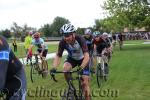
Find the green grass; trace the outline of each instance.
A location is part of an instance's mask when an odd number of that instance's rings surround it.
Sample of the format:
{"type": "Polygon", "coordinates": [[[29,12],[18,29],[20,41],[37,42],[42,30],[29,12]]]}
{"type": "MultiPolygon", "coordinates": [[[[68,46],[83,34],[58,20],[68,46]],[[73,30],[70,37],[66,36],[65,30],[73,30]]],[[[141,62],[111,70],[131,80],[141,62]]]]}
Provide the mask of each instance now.
{"type": "MultiPolygon", "coordinates": [[[[149,69],[150,63],[149,59],[150,57],[150,44],[143,45],[142,46],[141,41],[128,41],[128,43],[133,43],[138,44],[140,45],[125,45],[122,51],[120,51],[118,46],[114,47],[114,51],[110,64],[110,72],[108,81],[101,87],[103,88],[98,88],[96,83],[96,79],[95,74],[92,78],[91,83],[90,81],[91,95],[93,96],[92,100],[149,100],[150,96],[150,77],[149,79],[150,73],[150,67],[149,69]]],[[[43,78],[39,77],[36,83],[31,83],[30,78],[30,67],[26,67],[25,69],[26,71],[28,92],[27,93],[27,100],[60,100],[59,93],[57,93],[61,90],[65,89],[66,85],[63,75],[57,75],[58,82],[56,83],[52,81],[50,77],[45,78],[47,79],[41,79],[43,78]],[[49,92],[45,92],[49,94],[48,96],[44,95],[44,90],[49,92]]],[[[52,60],[48,60],[49,68],[50,68],[52,64],[52,60]]],[[[48,48],[55,51],[56,50],[56,46],[48,48]]],[[[63,59],[60,66],[62,66],[64,60],[64,57],[63,59]]],[[[62,69],[62,67],[58,68],[62,69]]]]}
{"type": "Polygon", "coordinates": [[[140,44],[146,41],[144,40],[133,40],[131,41],[124,41],[125,44],[140,44]]]}

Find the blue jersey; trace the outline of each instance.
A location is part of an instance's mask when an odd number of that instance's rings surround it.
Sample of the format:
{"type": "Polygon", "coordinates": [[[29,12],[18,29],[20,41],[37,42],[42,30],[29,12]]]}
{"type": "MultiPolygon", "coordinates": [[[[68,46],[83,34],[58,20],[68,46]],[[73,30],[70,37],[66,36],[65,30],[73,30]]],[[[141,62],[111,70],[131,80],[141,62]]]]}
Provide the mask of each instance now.
{"type": "MultiPolygon", "coordinates": [[[[0,94],[3,90],[7,90],[8,94],[6,94],[6,100],[9,100],[11,98],[11,99],[11,100],[15,100],[16,99],[12,99],[14,97],[16,97],[14,95],[16,92],[20,91],[18,92],[22,94],[22,93],[23,92],[18,90],[25,90],[26,88],[26,79],[24,69],[22,64],[19,60],[14,54],[10,48],[5,38],[1,36],[0,37],[0,82],[1,80],[0,85],[0,94]]],[[[20,98],[19,96],[21,96],[20,94],[17,96],[20,98]]]]}
{"type": "Polygon", "coordinates": [[[41,38],[37,39],[39,40],[33,39],[31,43],[31,44],[36,46],[37,47],[39,48],[37,49],[42,49],[42,45],[44,45],[44,49],[48,49],[48,46],[45,44],[43,39],[41,38]]]}

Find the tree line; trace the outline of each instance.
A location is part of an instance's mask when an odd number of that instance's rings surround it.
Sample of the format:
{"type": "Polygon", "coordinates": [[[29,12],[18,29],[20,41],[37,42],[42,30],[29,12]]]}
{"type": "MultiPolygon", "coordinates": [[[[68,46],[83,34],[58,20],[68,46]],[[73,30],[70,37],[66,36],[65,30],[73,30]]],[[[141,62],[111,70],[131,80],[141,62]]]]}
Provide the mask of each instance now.
{"type": "MultiPolygon", "coordinates": [[[[129,32],[134,31],[134,28],[138,28],[145,27],[146,31],[150,31],[150,2],[147,2],[150,0],[106,0],[102,6],[101,6],[106,13],[102,14],[106,16],[105,18],[101,19],[95,19],[95,25],[91,26],[93,27],[87,27],[94,31],[97,30],[101,32],[106,32],[110,33],[123,32],[124,28],[128,28],[129,32]]],[[[1,34],[8,38],[13,36],[15,38],[24,38],[29,31],[37,31],[41,32],[43,36],[48,37],[60,37],[61,35],[59,31],[60,28],[63,24],[70,23],[70,21],[68,19],[58,16],[56,17],[55,17],[52,23],[49,23],[45,24],[38,29],[31,27],[30,27],[25,24],[24,26],[20,26],[15,22],[13,22],[13,24],[9,31],[9,29],[1,30],[0,33],[1,34]]],[[[84,29],[86,28],[82,28],[78,27],[77,29],[77,33],[82,34],[84,34],[84,29]]]]}

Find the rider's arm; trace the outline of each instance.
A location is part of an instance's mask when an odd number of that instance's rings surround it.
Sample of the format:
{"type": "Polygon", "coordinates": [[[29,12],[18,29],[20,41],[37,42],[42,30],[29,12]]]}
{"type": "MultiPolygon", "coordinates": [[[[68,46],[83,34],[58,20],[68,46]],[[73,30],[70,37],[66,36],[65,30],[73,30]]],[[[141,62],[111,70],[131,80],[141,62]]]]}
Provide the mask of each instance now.
{"type": "Polygon", "coordinates": [[[1,90],[4,88],[6,80],[7,74],[8,65],[9,61],[9,46],[7,42],[4,38],[0,36],[0,92],[1,94],[1,90]]]}
{"type": "Polygon", "coordinates": [[[86,67],[89,61],[89,53],[87,52],[84,53],[84,58],[82,62],[81,67],[84,67],[82,68],[86,67]]]}
{"type": "Polygon", "coordinates": [[[43,39],[41,38],[40,37],[41,43],[42,50],[41,53],[42,55],[45,49],[45,44],[43,39]]]}
{"type": "Polygon", "coordinates": [[[87,45],[85,40],[82,36],[81,38],[81,44],[80,44],[82,48],[82,50],[84,54],[84,58],[81,64],[82,69],[83,68],[86,67],[89,61],[89,54],[87,45]]]}
{"type": "Polygon", "coordinates": [[[0,59],[0,82],[1,80],[0,85],[0,91],[3,89],[5,84],[7,71],[8,61],[9,60],[4,60],[0,59]]]}
{"type": "Polygon", "coordinates": [[[60,57],[57,55],[56,55],[53,61],[53,67],[55,68],[59,65],[61,61],[61,57],[60,57]]]}
{"type": "Polygon", "coordinates": [[[64,50],[64,45],[65,47],[64,41],[61,41],[59,42],[58,51],[53,61],[53,67],[55,68],[60,64],[62,55],[64,50]]]}

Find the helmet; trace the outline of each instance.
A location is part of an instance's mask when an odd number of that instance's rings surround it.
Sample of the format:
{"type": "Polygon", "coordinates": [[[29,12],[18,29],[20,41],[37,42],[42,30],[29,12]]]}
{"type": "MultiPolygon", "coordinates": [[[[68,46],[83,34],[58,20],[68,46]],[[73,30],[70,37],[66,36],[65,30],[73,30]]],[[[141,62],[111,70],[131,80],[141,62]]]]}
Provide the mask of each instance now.
{"type": "Polygon", "coordinates": [[[99,31],[95,31],[94,33],[93,31],[93,34],[95,37],[100,35],[100,32],[99,31]]]}
{"type": "Polygon", "coordinates": [[[29,31],[28,34],[31,35],[34,33],[31,31],[29,31]]]}
{"type": "Polygon", "coordinates": [[[108,33],[104,32],[103,35],[108,36],[108,33]]]}
{"type": "Polygon", "coordinates": [[[40,33],[38,32],[36,32],[33,34],[33,38],[39,38],[40,37],[40,33]]]}
{"type": "Polygon", "coordinates": [[[92,33],[91,29],[85,29],[84,33],[88,35],[91,35],[92,33]]]}
{"type": "Polygon", "coordinates": [[[75,27],[71,24],[65,24],[61,27],[60,32],[61,33],[64,35],[69,34],[76,31],[75,27]]]}

